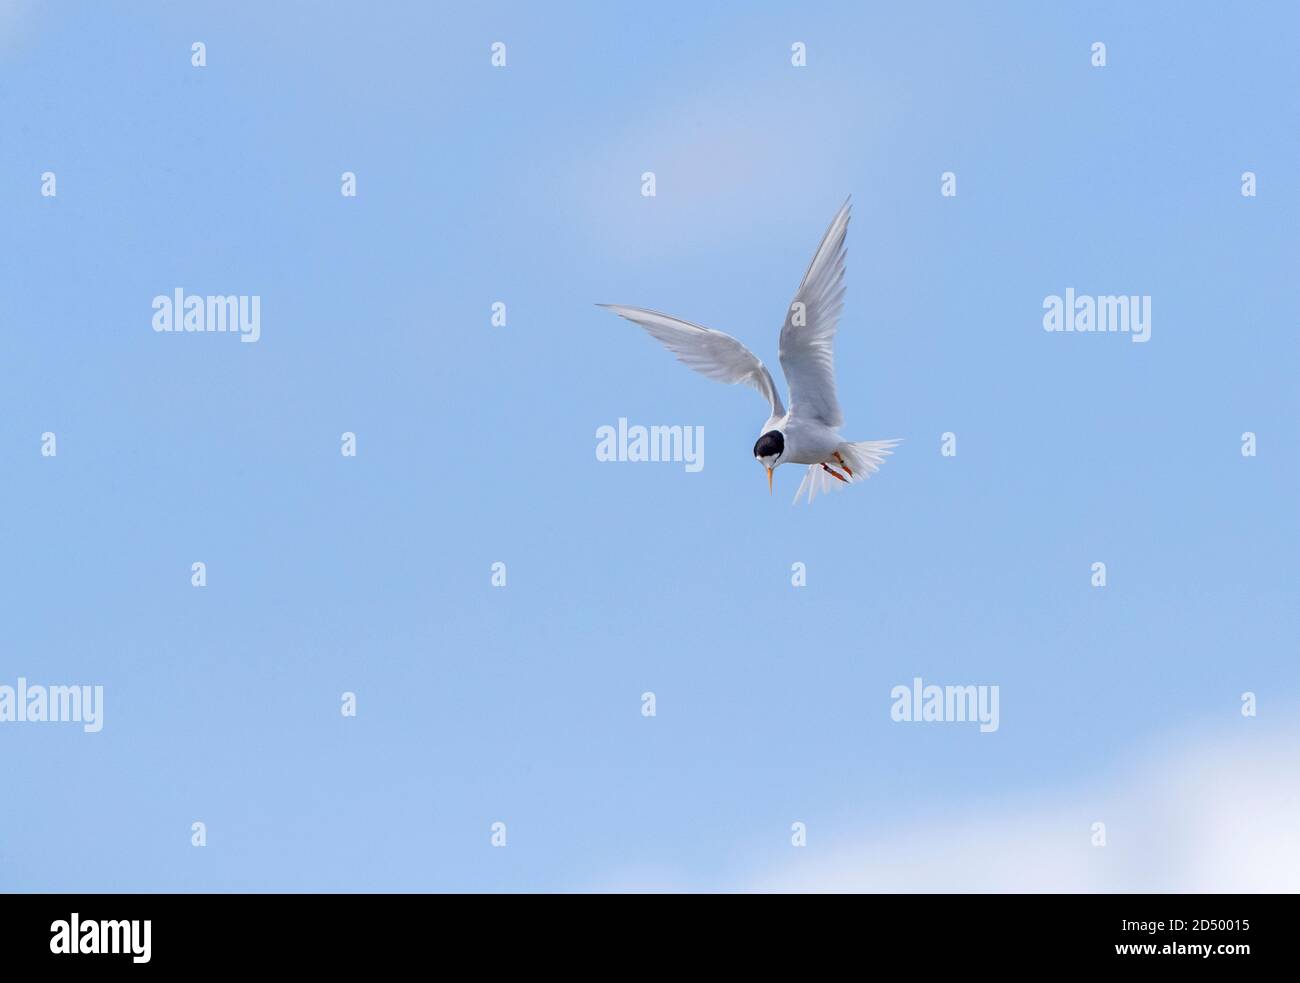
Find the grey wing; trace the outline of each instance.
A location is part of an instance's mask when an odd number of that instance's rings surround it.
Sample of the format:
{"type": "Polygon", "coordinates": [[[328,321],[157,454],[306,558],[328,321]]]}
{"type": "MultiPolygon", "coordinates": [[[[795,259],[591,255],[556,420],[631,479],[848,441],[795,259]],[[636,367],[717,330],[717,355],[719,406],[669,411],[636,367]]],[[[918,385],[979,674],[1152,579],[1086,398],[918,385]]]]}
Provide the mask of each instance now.
{"type": "Polygon", "coordinates": [[[792,418],[815,420],[835,429],[842,425],[843,418],[836,394],[834,371],[833,343],[843,305],[846,249],[845,245],[851,202],[846,199],[828,228],[789,309],[780,335],[779,356],[789,388],[792,418]]]}
{"type": "Polygon", "coordinates": [[[707,377],[730,384],[745,383],[757,391],[768,401],[773,417],[784,416],[784,409],[771,374],[759,359],[736,339],[722,332],[707,328],[658,312],[639,308],[600,304],[606,308],[641,327],[658,340],[684,364],[707,377]]]}

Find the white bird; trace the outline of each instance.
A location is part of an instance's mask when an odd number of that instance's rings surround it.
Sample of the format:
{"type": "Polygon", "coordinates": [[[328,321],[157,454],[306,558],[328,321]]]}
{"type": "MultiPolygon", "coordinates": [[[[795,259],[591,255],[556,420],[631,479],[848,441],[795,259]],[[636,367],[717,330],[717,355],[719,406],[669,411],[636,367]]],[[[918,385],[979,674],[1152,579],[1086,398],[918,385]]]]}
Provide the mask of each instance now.
{"type": "Polygon", "coordinates": [[[770,415],[754,447],[754,457],[767,471],[770,491],[775,469],[785,462],[809,467],[795,495],[795,504],[806,491],[809,505],[818,492],[865,479],[877,470],[900,440],[845,442],[838,433],[844,419],[837,399],[834,373],[833,342],[843,305],[847,230],[851,204],[847,199],[832,221],[819,246],[789,308],[779,338],[779,358],[788,384],[790,408],[785,410],[770,371],[742,343],[727,334],[651,310],[614,305],[601,305],[647,330],[686,365],[708,377],[728,384],[744,383],[756,389],[769,403],[770,415]]]}

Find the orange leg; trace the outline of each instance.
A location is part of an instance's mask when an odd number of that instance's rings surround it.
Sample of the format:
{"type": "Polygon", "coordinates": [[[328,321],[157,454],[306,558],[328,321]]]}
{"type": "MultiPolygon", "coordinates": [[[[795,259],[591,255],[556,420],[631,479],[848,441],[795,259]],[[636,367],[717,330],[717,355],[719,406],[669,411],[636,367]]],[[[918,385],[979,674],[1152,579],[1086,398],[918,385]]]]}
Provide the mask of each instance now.
{"type": "Polygon", "coordinates": [[[836,459],[845,472],[851,477],[853,476],[853,472],[845,463],[838,450],[834,455],[836,459]]]}
{"type": "Polygon", "coordinates": [[[824,463],[821,464],[824,470],[842,482],[848,483],[848,479],[824,463]]]}

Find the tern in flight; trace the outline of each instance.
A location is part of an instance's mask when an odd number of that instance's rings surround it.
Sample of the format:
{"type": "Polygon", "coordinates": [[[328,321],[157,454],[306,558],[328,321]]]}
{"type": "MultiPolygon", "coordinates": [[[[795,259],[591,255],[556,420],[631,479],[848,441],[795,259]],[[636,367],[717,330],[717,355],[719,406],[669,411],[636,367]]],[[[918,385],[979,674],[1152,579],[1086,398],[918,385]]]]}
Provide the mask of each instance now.
{"type": "Polygon", "coordinates": [[[752,352],[730,335],[651,310],[614,305],[600,305],[643,328],[688,366],[707,377],[730,384],[743,383],[756,389],[770,405],[770,414],[752,451],[755,458],[766,470],[771,491],[775,469],[785,463],[809,466],[794,498],[795,504],[806,491],[809,505],[817,493],[865,479],[877,470],[898,443],[898,439],[850,442],[839,436],[844,419],[836,396],[833,345],[845,294],[845,244],[851,204],[847,199],[832,220],[789,308],[779,338],[779,358],[788,384],[790,408],[785,410],[770,372],[752,352]]]}

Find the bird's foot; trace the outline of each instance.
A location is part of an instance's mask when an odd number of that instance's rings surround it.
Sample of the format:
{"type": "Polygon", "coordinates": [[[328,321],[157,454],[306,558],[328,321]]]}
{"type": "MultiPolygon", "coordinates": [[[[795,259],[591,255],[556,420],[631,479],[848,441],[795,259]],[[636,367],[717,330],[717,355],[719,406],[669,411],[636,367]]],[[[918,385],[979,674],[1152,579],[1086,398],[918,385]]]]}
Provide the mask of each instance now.
{"type": "Polygon", "coordinates": [[[821,466],[824,470],[842,482],[848,483],[849,479],[845,477],[825,463],[822,463],[821,466]]]}

